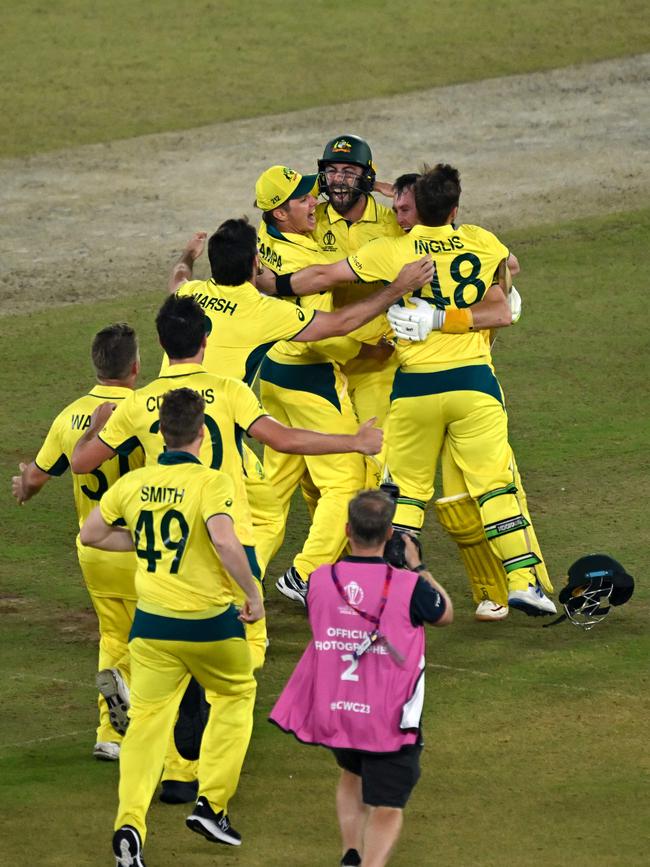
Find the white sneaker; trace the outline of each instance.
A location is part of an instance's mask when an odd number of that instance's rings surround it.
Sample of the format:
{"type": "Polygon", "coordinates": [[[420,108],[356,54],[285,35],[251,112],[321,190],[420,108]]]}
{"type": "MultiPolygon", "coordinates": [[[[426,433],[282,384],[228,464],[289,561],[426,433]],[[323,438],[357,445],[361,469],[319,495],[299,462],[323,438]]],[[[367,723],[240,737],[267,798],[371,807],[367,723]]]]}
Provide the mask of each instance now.
{"type": "Polygon", "coordinates": [[[113,742],[97,742],[93,749],[93,755],[96,759],[106,761],[116,761],[119,759],[120,749],[120,744],[113,742]]]}
{"type": "Polygon", "coordinates": [[[502,606],[488,599],[484,599],[478,605],[475,614],[475,620],[483,622],[490,622],[502,620],[506,618],[508,614],[508,606],[502,606]]]}
{"type": "Polygon", "coordinates": [[[307,593],[308,585],[300,576],[293,565],[276,581],[276,587],[284,596],[305,606],[305,600],[307,593]]]}
{"type": "Polygon", "coordinates": [[[130,704],[128,687],[118,669],[104,669],[96,674],[96,685],[100,692],[107,702],[110,722],[114,729],[121,735],[125,735],[129,722],[128,711],[130,704]]]}
{"type": "Polygon", "coordinates": [[[546,596],[541,589],[538,583],[534,585],[529,584],[527,590],[513,590],[508,593],[508,602],[510,607],[520,610],[530,616],[537,616],[554,615],[558,613],[554,602],[546,596]]]}

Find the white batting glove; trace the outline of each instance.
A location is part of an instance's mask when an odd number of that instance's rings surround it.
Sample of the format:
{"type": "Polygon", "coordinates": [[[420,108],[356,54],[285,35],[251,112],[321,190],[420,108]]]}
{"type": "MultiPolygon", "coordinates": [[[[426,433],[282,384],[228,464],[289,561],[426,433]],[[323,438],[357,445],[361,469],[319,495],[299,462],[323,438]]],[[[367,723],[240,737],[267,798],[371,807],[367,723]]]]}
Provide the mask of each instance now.
{"type": "Polygon", "coordinates": [[[512,317],[512,325],[519,321],[522,310],[522,299],[520,294],[516,289],[514,285],[512,285],[510,290],[509,301],[512,317]]]}
{"type": "Polygon", "coordinates": [[[422,341],[429,335],[432,330],[440,330],[444,322],[445,312],[438,309],[421,298],[414,297],[409,300],[415,307],[404,307],[397,305],[392,305],[387,312],[387,317],[390,324],[395,333],[396,337],[411,341],[422,341]]]}

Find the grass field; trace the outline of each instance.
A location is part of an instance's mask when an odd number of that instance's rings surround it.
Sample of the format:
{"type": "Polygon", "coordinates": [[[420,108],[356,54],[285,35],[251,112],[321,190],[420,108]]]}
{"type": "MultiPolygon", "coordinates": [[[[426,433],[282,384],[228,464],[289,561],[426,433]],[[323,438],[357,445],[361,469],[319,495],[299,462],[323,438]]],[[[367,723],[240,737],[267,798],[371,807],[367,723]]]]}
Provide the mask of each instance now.
{"type": "MultiPolygon", "coordinates": [[[[633,201],[628,212],[546,226],[523,225],[505,239],[524,264],[522,322],[499,337],[495,357],[510,412],[512,439],[545,555],[558,584],[569,563],[586,552],[600,549],[618,557],[638,580],[632,601],[587,635],[565,623],[549,629],[516,614],[495,627],[475,624],[463,573],[453,547],[429,515],[424,541],[427,562],[455,598],[456,623],[429,636],[424,772],[409,807],[394,867],[565,867],[635,867],[648,861],[648,641],[647,457],[645,260],[650,220],[650,201],[633,201]]],[[[97,10],[76,2],[10,4],[2,75],[15,83],[1,96],[25,107],[0,143],[0,154],[7,157],[54,148],[324,103],[343,91],[346,99],[444,83],[543,68],[648,50],[648,23],[641,3],[626,0],[613,11],[606,3],[460,2],[457,22],[423,1],[402,3],[397,38],[383,4],[314,3],[308,34],[298,4],[167,4],[117,4],[97,10]],[[353,50],[361,54],[362,76],[345,74],[353,50]],[[297,74],[304,55],[311,58],[313,77],[297,74]],[[428,66],[418,61],[436,35],[428,66]],[[473,52],[473,37],[484,25],[486,35],[473,52]],[[372,21],[373,40],[356,38],[372,21]],[[266,86],[270,62],[278,75],[266,86]],[[462,37],[461,64],[453,41],[462,37]],[[327,82],[320,74],[327,48],[327,82]],[[247,94],[234,100],[235,83],[247,94]]],[[[4,409],[0,418],[3,549],[1,572],[0,860],[5,864],[90,867],[108,864],[118,768],[93,761],[96,629],[76,563],[69,479],[53,480],[36,500],[19,510],[9,495],[9,482],[19,460],[33,457],[56,412],[91,383],[88,340],[105,323],[127,319],[141,334],[144,382],[158,371],[152,319],[162,294],[148,289],[124,301],[81,300],[70,306],[1,319],[4,409]]],[[[333,801],[336,771],[326,751],[301,747],[264,720],[307,639],[305,619],[273,591],[268,606],[272,645],[260,681],[254,738],[232,814],[246,841],[240,852],[210,845],[183,830],[184,807],[152,806],[146,852],[150,867],[197,867],[211,863],[249,867],[324,867],[338,863],[338,842],[333,801]]],[[[296,500],[286,541],[270,573],[280,574],[305,535],[306,512],[296,500]]]]}
{"type": "Polygon", "coordinates": [[[614,5],[604,0],[549,0],[542,4],[529,0],[457,0],[452,10],[440,10],[426,0],[404,0],[397,9],[386,0],[317,0],[309,5],[308,20],[301,0],[270,3],[230,0],[176,3],[171,0],[114,1],[110,4],[88,4],[80,0],[6,2],[3,11],[0,63],[1,80],[12,83],[0,92],[0,113],[10,119],[0,134],[0,154],[22,155],[74,145],[192,127],[243,117],[256,116],[485,78],[553,68],[647,51],[650,44],[650,23],[642,0],[620,0],[614,5]]]}

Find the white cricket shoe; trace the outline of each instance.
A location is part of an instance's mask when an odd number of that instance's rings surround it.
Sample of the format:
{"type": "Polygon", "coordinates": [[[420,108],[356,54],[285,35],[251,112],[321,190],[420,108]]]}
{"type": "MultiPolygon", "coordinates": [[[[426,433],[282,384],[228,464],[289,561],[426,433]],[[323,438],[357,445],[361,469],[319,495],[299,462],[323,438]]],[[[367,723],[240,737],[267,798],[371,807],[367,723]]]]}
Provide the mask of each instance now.
{"type": "Polygon", "coordinates": [[[505,619],[508,615],[508,606],[502,606],[488,599],[484,599],[478,605],[475,614],[475,620],[483,622],[491,622],[505,619]]]}
{"type": "Polygon", "coordinates": [[[286,572],[276,581],[276,587],[284,596],[305,606],[305,601],[307,593],[308,585],[301,577],[293,565],[286,570],[286,572]]]}
{"type": "Polygon", "coordinates": [[[97,742],[93,749],[93,755],[96,759],[104,761],[116,761],[119,759],[120,749],[120,744],[113,742],[97,742]]]}
{"type": "Polygon", "coordinates": [[[554,615],[558,613],[555,604],[543,592],[539,584],[539,582],[534,585],[529,584],[527,590],[513,590],[508,593],[508,603],[510,607],[520,610],[530,616],[537,616],[554,615]]]}
{"type": "Polygon", "coordinates": [[[110,722],[113,728],[121,735],[125,735],[129,722],[128,712],[130,704],[130,700],[128,687],[118,669],[110,668],[98,672],[96,676],[96,685],[100,692],[107,702],[110,722]]]}

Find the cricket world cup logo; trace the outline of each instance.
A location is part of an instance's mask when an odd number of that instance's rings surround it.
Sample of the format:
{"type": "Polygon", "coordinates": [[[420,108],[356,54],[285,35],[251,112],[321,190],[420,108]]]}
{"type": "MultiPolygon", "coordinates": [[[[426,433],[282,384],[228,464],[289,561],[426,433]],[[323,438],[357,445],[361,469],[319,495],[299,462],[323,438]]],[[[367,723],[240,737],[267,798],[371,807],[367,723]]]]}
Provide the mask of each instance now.
{"type": "Polygon", "coordinates": [[[344,589],[347,600],[350,605],[357,607],[360,605],[364,597],[364,593],[361,587],[354,581],[346,585],[344,589]]]}

